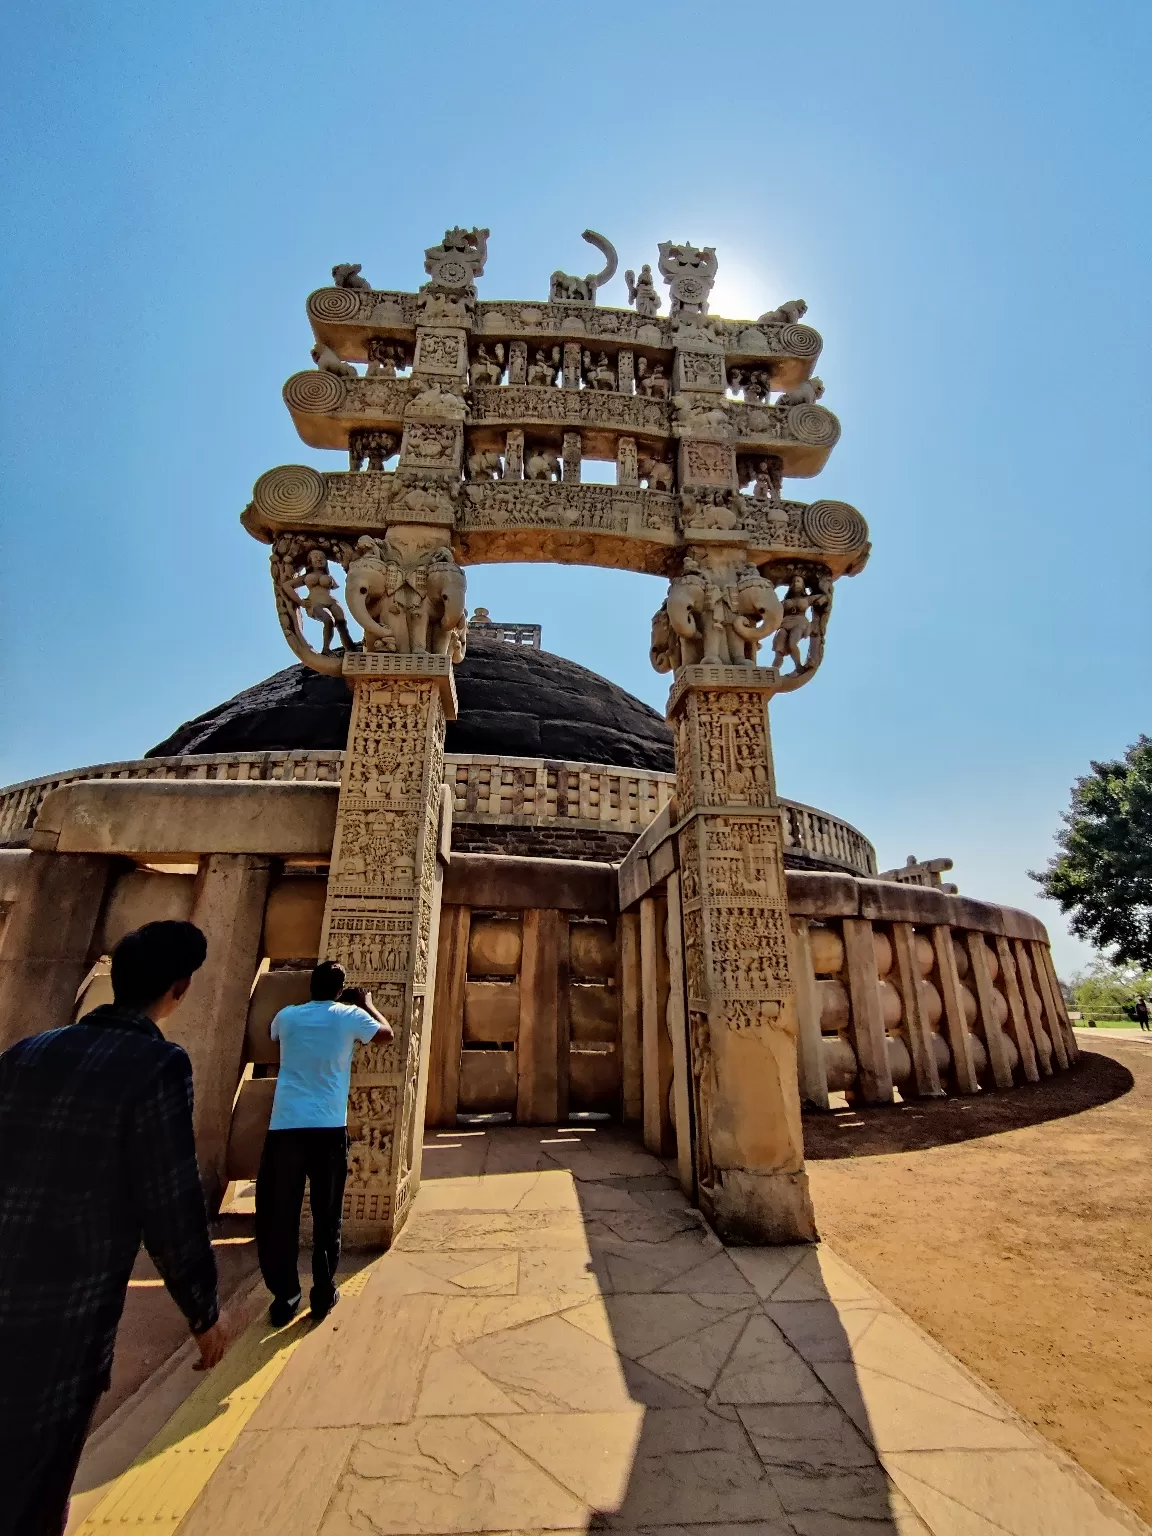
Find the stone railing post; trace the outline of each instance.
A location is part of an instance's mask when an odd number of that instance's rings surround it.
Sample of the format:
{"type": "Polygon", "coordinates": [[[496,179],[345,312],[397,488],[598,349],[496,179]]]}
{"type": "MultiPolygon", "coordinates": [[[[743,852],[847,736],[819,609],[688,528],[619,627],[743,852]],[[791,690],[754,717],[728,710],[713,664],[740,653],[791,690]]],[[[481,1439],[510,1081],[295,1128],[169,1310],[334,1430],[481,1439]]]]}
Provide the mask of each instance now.
{"type": "Polygon", "coordinates": [[[117,861],[109,856],[32,851],[22,872],[18,898],[12,905],[0,936],[0,1051],[23,1038],[70,1023],[79,986],[97,955],[92,953],[105,892],[117,861]]]}
{"type": "Polygon", "coordinates": [[[194,1122],[197,1156],[206,1200],[213,1215],[218,1209],[227,1184],[227,1149],[234,1099],[243,1068],[246,1025],[253,985],[261,962],[261,942],[271,869],[269,858],[245,854],[211,854],[201,859],[193,893],[191,920],[204,933],[208,946],[206,959],[180,1008],[162,1025],[166,1036],[186,1049],[192,1064],[194,1085],[194,1122]]]}
{"type": "Polygon", "coordinates": [[[804,1170],[797,1068],[795,996],[791,977],[782,823],[775,792],[766,706],[778,675],[769,668],[688,664],[677,672],[667,708],[676,740],[678,829],[694,1110],[696,1179],[699,1203],[723,1239],[755,1243],[813,1240],[816,1230],[804,1170]]]}
{"type": "Polygon", "coordinates": [[[320,953],[346,966],[349,984],[367,987],[396,1033],[391,1045],[358,1046],[354,1059],[349,1103],[350,1171],[345,1201],[345,1228],[350,1245],[387,1246],[401,1227],[418,1185],[427,1082],[428,1049],[440,887],[437,865],[445,722],[457,715],[452,666],[446,655],[354,652],[344,657],[344,673],[352,688],[353,697],[320,953]]]}

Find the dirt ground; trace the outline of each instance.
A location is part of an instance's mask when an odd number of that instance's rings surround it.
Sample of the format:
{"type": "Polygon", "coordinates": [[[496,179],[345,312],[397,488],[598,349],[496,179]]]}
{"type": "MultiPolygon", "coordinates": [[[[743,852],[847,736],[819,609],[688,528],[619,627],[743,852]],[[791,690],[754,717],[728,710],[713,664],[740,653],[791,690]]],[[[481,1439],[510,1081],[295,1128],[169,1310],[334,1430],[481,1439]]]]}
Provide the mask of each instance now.
{"type": "Polygon", "coordinates": [[[1147,1520],[1152,1513],[1152,1045],[1104,1039],[1081,1043],[1081,1058],[1074,1071],[1010,1093],[804,1117],[808,1169],[821,1234],[849,1261],[1027,1419],[1147,1520]]]}
{"type": "MultiPolygon", "coordinates": [[[[110,1390],[99,1400],[93,1422],[94,1429],[109,1416],[189,1338],[187,1323],[172,1300],[147,1255],[141,1252],[133,1271],[125,1307],[117,1337],[110,1390]]],[[[222,1306],[247,1286],[258,1271],[251,1217],[224,1215],[213,1227],[213,1245],[217,1262],[222,1306]]]]}

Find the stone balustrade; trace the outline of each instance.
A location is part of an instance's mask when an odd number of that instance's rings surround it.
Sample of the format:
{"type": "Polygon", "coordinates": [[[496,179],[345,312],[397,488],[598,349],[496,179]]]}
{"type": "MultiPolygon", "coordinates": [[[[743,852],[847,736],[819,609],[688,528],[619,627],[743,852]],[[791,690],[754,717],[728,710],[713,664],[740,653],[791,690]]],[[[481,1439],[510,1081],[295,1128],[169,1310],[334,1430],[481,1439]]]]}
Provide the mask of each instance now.
{"type": "MultiPolygon", "coordinates": [[[[445,757],[445,781],[453,793],[455,823],[478,828],[563,828],[578,832],[615,834],[619,841],[617,858],[624,854],[627,839],[637,837],[665,810],[674,791],[674,774],[600,765],[448,753],[445,757]]],[[[164,780],[339,784],[343,755],[342,751],[300,751],[165,757],[98,765],[23,782],[0,792],[0,844],[19,844],[27,839],[44,798],[55,788],[88,780],[164,780]]],[[[875,851],[861,832],[828,813],[796,802],[784,802],[785,844],[792,863],[869,875],[876,873],[875,851]]]]}

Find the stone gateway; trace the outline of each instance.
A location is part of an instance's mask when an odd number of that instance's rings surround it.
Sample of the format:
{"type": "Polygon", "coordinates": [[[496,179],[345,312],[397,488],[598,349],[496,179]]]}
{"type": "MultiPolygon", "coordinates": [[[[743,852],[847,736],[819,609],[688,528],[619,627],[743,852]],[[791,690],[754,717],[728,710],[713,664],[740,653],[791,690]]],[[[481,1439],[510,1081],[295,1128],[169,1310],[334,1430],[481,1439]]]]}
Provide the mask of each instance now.
{"type": "Polygon", "coordinates": [[[268,1026],[279,1006],[300,1000],[316,958],[338,959],[395,1025],[392,1044],[358,1047],[352,1070],[346,1235],[361,1246],[390,1244],[419,1186],[422,1128],[479,1115],[547,1125],[583,1115],[636,1123],[651,1151],[676,1158],[681,1184],[727,1242],[788,1242],[816,1237],[804,1168],[801,1109],[844,1089],[859,1104],[1011,1086],[1067,1067],[1077,1053],[1041,925],[1025,914],[966,900],[939,884],[940,859],[878,877],[870,843],[835,816],[777,797],[768,718],[770,700],[809,684],[826,654],[836,582],[866,566],[868,525],[851,505],[790,500],[784,482],[819,474],[840,434],[813,371],[823,345],[798,299],[746,321],[711,314],[716,250],[663,241],[654,265],[669,295],[666,315],[650,262],[627,270],[628,309],[597,302],[618,261],[610,241],[585,231],[606,265],[585,278],[554,271],[545,299],[481,300],[489,230],[455,228],[423,253],[427,282],[414,292],[376,290],[348,263],[306,301],[314,365],[287,380],[283,398],[303,442],[345,454],[346,469],[276,466],[258,478],[241,524],[268,549],[275,617],[299,665],[186,726],[148,757],[14,786],[0,795],[0,1045],[103,1001],[107,955],[121,933],[154,916],[190,916],[210,934],[210,956],[175,1027],[196,1071],[198,1151],[210,1200],[257,1165],[278,1057],[268,1026]],[[652,621],[650,660],[671,679],[666,722],[609,684],[540,650],[539,627],[466,616],[467,567],[497,561],[555,561],[662,575],[668,593],[652,621]],[[584,480],[584,461],[615,465],[615,484],[584,480]]]}

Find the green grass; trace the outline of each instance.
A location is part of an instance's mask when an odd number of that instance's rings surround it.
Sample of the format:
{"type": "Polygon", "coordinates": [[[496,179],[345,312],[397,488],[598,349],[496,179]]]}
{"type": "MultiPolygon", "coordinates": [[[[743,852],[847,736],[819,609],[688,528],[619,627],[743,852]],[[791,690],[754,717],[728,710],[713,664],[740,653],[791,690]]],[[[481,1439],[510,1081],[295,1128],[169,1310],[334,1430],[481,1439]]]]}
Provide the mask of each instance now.
{"type": "MultiPolygon", "coordinates": [[[[1107,1019],[1096,1017],[1095,1022],[1097,1028],[1106,1029],[1135,1029],[1139,1027],[1137,1021],[1125,1018],[1107,1019]]],[[[1089,1028],[1087,1016],[1075,1023],[1075,1028],[1089,1028]]]]}

